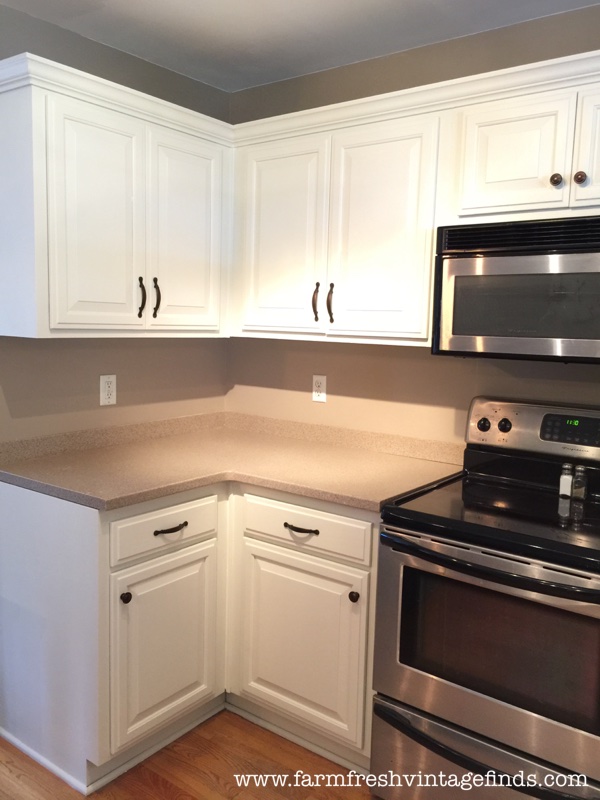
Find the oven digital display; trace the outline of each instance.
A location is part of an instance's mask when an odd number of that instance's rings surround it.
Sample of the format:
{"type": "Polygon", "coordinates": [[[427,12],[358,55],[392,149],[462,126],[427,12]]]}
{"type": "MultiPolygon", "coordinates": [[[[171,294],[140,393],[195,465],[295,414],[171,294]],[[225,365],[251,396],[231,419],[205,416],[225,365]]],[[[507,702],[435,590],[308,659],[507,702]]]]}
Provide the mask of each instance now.
{"type": "Polygon", "coordinates": [[[557,414],[546,414],[543,418],[540,431],[541,440],[577,444],[594,447],[600,447],[600,419],[591,417],[579,416],[579,417],[557,414]]]}

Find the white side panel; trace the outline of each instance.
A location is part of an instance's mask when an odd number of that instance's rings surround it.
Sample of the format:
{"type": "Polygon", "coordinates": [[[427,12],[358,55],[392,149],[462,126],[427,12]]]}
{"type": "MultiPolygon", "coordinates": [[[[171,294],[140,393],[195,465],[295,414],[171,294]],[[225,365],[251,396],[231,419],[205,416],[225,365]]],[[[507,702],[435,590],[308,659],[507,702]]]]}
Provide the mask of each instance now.
{"type": "Polygon", "coordinates": [[[93,759],[99,746],[98,688],[104,675],[99,632],[105,629],[103,612],[98,604],[103,596],[100,586],[100,548],[98,514],[95,510],[1,483],[0,488],[1,525],[0,532],[0,732],[21,744],[55,770],[70,776],[75,784],[86,784],[86,759],[93,759]]]}

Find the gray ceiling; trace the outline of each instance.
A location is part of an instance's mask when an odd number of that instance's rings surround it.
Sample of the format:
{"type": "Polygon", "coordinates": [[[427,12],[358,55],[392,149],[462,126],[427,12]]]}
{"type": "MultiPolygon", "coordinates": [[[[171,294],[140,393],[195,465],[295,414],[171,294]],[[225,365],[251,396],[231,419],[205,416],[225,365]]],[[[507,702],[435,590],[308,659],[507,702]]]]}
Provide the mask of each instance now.
{"type": "Polygon", "coordinates": [[[224,90],[235,91],[373,58],[533,19],[599,4],[600,0],[0,0],[1,4],[224,90]]]}

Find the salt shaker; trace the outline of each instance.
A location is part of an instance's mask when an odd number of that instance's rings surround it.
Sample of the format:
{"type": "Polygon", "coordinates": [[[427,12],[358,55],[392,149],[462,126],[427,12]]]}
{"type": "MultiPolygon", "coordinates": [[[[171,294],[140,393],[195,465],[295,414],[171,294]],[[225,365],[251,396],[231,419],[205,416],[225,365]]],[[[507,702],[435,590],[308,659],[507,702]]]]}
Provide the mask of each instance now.
{"type": "Polygon", "coordinates": [[[569,463],[564,463],[562,466],[562,471],[559,482],[559,497],[572,497],[573,483],[574,478],[573,473],[573,466],[569,463]]]}

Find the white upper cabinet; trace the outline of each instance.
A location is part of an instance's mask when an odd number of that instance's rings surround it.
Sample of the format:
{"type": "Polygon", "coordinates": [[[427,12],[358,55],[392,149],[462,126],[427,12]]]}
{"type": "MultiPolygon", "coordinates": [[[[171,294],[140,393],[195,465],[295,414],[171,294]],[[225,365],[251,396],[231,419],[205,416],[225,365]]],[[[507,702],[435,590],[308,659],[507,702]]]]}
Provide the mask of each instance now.
{"type": "Polygon", "coordinates": [[[140,120],[108,109],[62,96],[49,96],[47,102],[48,126],[48,238],[51,327],[101,327],[144,326],[144,318],[137,315],[140,302],[136,275],[145,278],[145,164],[145,127],[140,120]]]}
{"type": "Polygon", "coordinates": [[[574,154],[572,166],[573,183],[571,187],[571,205],[576,206],[600,205],[600,87],[596,86],[589,90],[580,92],[578,96],[578,110],[574,154]]]}
{"type": "Polygon", "coordinates": [[[597,88],[579,93],[575,91],[547,92],[486,103],[462,111],[462,169],[460,213],[495,212],[556,209],[597,204],[600,200],[600,141],[598,137],[598,111],[600,107],[600,94],[597,88]]]}
{"type": "Polygon", "coordinates": [[[239,163],[243,220],[241,256],[241,327],[244,332],[268,332],[325,336],[338,339],[369,340],[426,339],[434,210],[438,129],[437,117],[427,115],[350,127],[327,134],[301,136],[242,148],[239,163]]]}
{"type": "Polygon", "coordinates": [[[324,310],[322,300],[325,284],[329,164],[329,138],[322,136],[302,136],[271,143],[241,148],[238,158],[239,179],[237,186],[242,199],[242,259],[243,265],[242,288],[242,326],[244,330],[283,331],[322,333],[324,310]]]}
{"type": "Polygon", "coordinates": [[[333,289],[330,304],[330,333],[363,337],[427,338],[428,309],[435,195],[438,124],[437,117],[424,117],[373,124],[333,135],[333,152],[330,237],[327,289],[333,289]]]}
{"type": "Polygon", "coordinates": [[[152,298],[152,308],[147,307],[146,320],[149,327],[160,329],[186,326],[198,330],[219,331],[222,210],[221,190],[223,177],[222,148],[204,140],[153,125],[148,131],[148,177],[147,286],[152,298]]]}
{"type": "Polygon", "coordinates": [[[0,115],[10,122],[0,132],[0,169],[6,178],[0,185],[1,278],[11,288],[0,300],[0,335],[35,336],[69,335],[218,334],[220,329],[221,240],[227,227],[226,188],[231,150],[227,142],[230,126],[39,59],[25,56],[6,61],[22,83],[13,91],[4,90],[13,85],[0,74],[0,115]]]}

